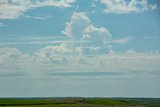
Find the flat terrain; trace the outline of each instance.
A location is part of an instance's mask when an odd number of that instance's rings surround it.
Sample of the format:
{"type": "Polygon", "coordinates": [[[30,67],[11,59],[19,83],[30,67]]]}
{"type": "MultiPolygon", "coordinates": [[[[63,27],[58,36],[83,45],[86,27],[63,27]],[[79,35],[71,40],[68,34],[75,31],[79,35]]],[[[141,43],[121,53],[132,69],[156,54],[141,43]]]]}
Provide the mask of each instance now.
{"type": "Polygon", "coordinates": [[[0,107],[35,107],[160,107],[160,99],[158,98],[0,98],[0,107]]]}

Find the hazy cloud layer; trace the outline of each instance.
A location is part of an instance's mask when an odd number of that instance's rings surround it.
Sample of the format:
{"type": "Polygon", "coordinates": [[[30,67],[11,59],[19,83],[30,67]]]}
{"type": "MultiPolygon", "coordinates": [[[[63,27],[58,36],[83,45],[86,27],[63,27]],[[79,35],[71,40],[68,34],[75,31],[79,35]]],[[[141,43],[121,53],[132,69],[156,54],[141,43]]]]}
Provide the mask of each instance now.
{"type": "Polygon", "coordinates": [[[90,76],[84,73],[88,72],[95,73],[95,74],[91,74],[95,76],[96,76],[96,72],[98,77],[99,76],[107,75],[107,73],[112,73],[116,75],[118,71],[120,76],[122,72],[122,74],[125,73],[149,73],[153,74],[160,73],[159,69],[160,63],[160,54],[158,53],[137,53],[131,50],[130,50],[125,53],[119,53],[109,54],[101,56],[92,56],[76,55],[72,55],[72,50],[70,50],[63,44],[62,44],[58,46],[48,46],[44,48],[37,51],[31,55],[27,54],[23,54],[21,51],[15,48],[1,48],[0,51],[0,75],[5,77],[6,76],[43,76],[50,75],[50,76],[54,75],[54,72],[58,77],[58,74],[61,76],[68,72],[73,72],[72,76],[74,75],[74,72],[80,73],[79,77],[85,75],[90,76]]]}

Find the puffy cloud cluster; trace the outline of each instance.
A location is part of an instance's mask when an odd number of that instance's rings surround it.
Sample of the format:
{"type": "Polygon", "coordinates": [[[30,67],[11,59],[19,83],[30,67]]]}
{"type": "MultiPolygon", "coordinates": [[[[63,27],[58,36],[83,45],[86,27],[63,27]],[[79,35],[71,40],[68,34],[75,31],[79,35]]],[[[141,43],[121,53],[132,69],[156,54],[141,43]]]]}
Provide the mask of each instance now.
{"type": "Polygon", "coordinates": [[[135,13],[142,12],[148,10],[152,10],[157,9],[157,7],[154,3],[153,5],[148,4],[147,0],[130,0],[132,1],[124,0],[101,0],[101,1],[105,6],[105,10],[103,10],[107,13],[115,13],[120,14],[135,13]]]}
{"type": "MultiPolygon", "coordinates": [[[[160,54],[158,53],[151,54],[147,53],[137,53],[132,50],[130,50],[125,53],[117,53],[111,50],[109,51],[110,42],[123,43],[128,43],[129,39],[123,38],[115,41],[111,41],[111,34],[106,28],[102,27],[98,28],[91,24],[90,20],[85,13],[79,12],[81,13],[74,13],[71,17],[70,21],[66,23],[66,28],[62,32],[70,37],[72,42],[67,42],[63,41],[60,45],[47,46],[36,51],[32,54],[23,54],[19,49],[15,48],[0,48],[0,77],[9,76],[18,76],[22,75],[25,76],[27,75],[32,76],[36,75],[37,76],[54,75],[54,73],[75,72],[121,72],[119,73],[125,72],[129,73],[136,72],[148,72],[159,73],[160,59],[160,54]],[[106,54],[108,52],[111,54],[106,54]]],[[[39,39],[41,38],[36,38],[39,39]]]]}
{"type": "Polygon", "coordinates": [[[95,54],[106,54],[108,49],[109,43],[111,38],[111,34],[110,34],[109,30],[103,27],[98,28],[92,25],[90,20],[85,13],[81,12],[80,13],[74,12],[72,16],[71,17],[70,21],[66,23],[66,27],[64,31],[61,32],[67,35],[73,39],[73,40],[77,40],[81,42],[79,43],[77,43],[71,44],[75,46],[73,46],[73,50],[77,52],[77,51],[82,52],[84,53],[82,54],[88,54],[86,55],[95,54]]]}
{"type": "Polygon", "coordinates": [[[83,35],[83,31],[86,30],[84,29],[90,25],[90,20],[86,15],[85,13],[81,12],[80,13],[74,12],[72,16],[71,17],[69,22],[66,22],[66,27],[64,31],[61,32],[76,39],[80,39],[83,35]]]}
{"type": "Polygon", "coordinates": [[[155,74],[160,72],[159,70],[160,62],[160,54],[158,53],[137,53],[132,50],[130,50],[125,53],[113,53],[105,55],[96,56],[72,55],[72,52],[66,48],[65,47],[64,49],[65,45],[60,45],[58,46],[48,46],[41,49],[37,51],[31,55],[27,54],[24,54],[17,49],[15,48],[1,48],[0,51],[0,76],[17,76],[21,75],[26,76],[26,75],[35,76],[46,76],[51,74],[54,75],[54,73],[75,72],[107,72],[105,73],[110,72],[115,73],[113,72],[126,73],[144,73],[142,72],[149,73],[153,73],[155,74]]]}
{"type": "Polygon", "coordinates": [[[0,48],[0,63],[2,63],[7,60],[18,57],[22,54],[21,53],[17,48],[0,48]]]}
{"type": "Polygon", "coordinates": [[[87,49],[85,48],[89,48],[91,52],[93,51],[97,51],[98,49],[98,54],[102,54],[100,53],[106,54],[108,49],[110,48],[108,47],[110,42],[111,36],[110,32],[105,28],[104,27],[98,28],[97,28],[92,25],[91,25],[87,27],[84,31],[82,40],[88,41],[87,40],[91,41],[90,44],[85,44],[84,43],[83,48],[87,49]]]}
{"type": "Polygon", "coordinates": [[[57,46],[46,46],[46,47],[39,50],[37,50],[39,51],[34,54],[39,55],[43,57],[44,57],[52,55],[58,55],[56,56],[61,55],[69,55],[73,52],[67,48],[66,49],[66,44],[64,44],[62,43],[61,45],[57,46]]]}
{"type": "Polygon", "coordinates": [[[0,19],[14,19],[20,17],[26,10],[35,8],[40,7],[50,6],[63,7],[70,7],[73,2],[74,4],[75,0],[1,0],[0,3],[0,19]]]}

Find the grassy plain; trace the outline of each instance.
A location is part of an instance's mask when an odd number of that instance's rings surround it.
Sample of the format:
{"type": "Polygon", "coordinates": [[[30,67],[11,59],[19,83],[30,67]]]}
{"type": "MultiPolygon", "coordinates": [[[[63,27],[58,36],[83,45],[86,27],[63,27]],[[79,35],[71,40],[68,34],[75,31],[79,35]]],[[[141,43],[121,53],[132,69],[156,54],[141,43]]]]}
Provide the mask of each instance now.
{"type": "Polygon", "coordinates": [[[160,99],[158,98],[0,98],[0,107],[160,107],[160,99]]]}

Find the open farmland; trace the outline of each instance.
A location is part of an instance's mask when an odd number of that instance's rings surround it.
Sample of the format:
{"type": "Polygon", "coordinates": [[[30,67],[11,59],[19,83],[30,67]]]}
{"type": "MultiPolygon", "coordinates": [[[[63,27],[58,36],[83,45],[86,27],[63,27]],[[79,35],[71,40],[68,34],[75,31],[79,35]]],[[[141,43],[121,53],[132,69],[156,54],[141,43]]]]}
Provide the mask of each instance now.
{"type": "Polygon", "coordinates": [[[112,106],[117,107],[160,107],[160,99],[144,98],[1,98],[0,101],[0,106],[3,107],[3,106],[6,107],[114,107],[112,106]]]}

